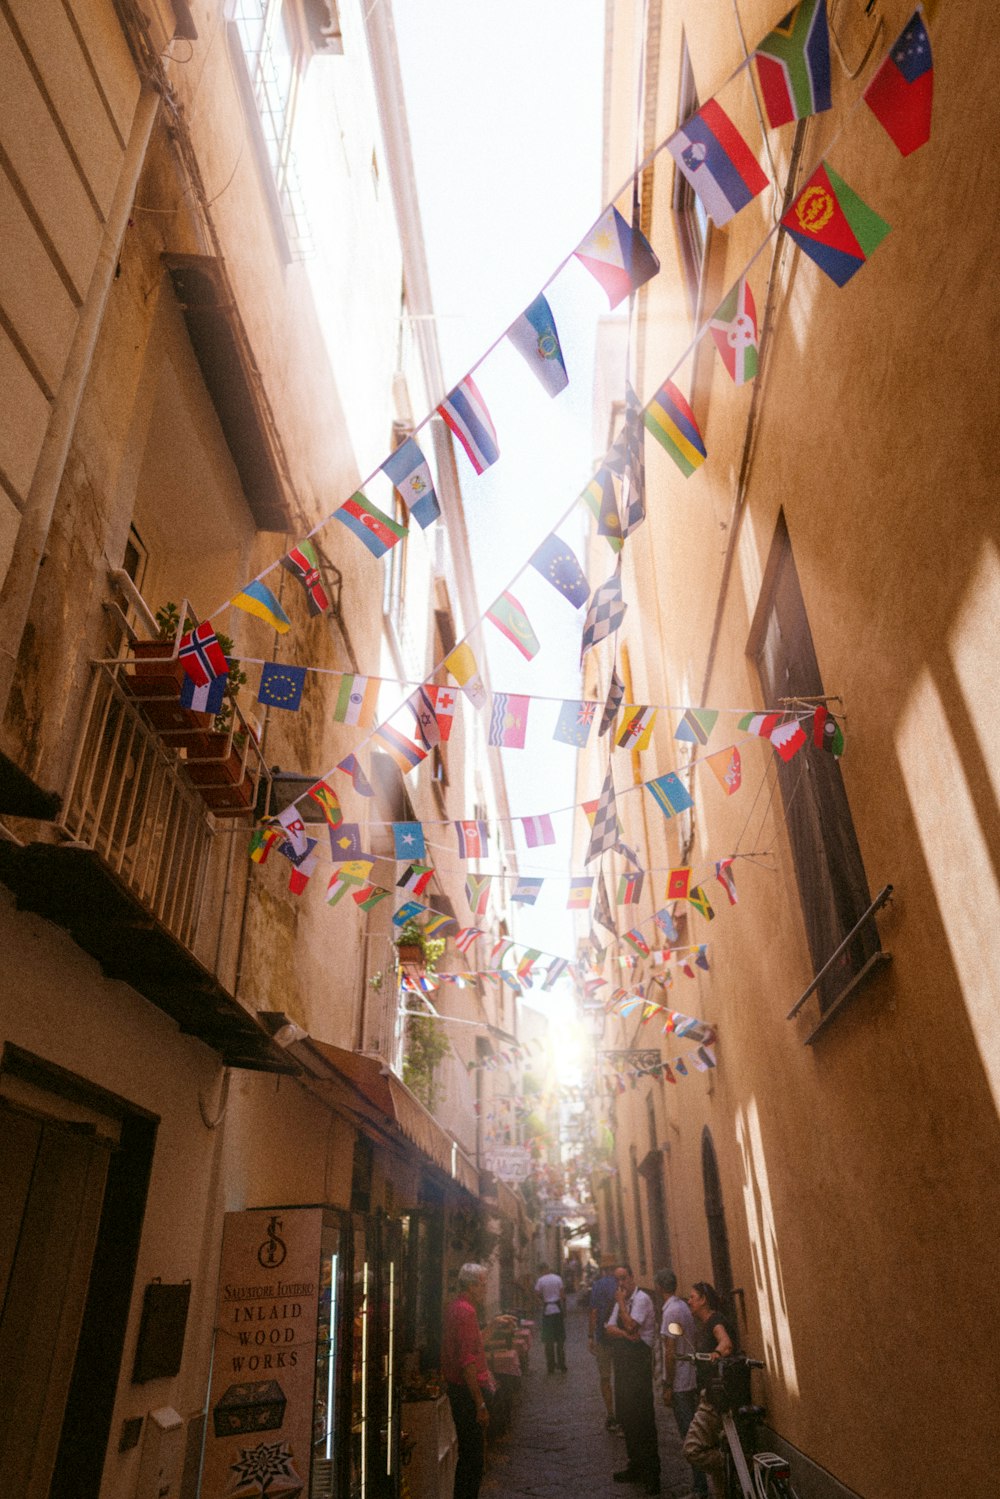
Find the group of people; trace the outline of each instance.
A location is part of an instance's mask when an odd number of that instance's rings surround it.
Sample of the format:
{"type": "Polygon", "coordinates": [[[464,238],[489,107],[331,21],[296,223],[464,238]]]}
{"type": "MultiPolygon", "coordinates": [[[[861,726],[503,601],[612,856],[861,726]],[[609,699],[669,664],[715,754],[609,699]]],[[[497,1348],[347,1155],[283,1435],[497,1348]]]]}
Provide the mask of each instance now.
{"type": "MultiPolygon", "coordinates": [[[[718,1294],[708,1282],[694,1282],[686,1302],[677,1295],[677,1276],[663,1269],[654,1277],[664,1301],[658,1318],[651,1295],[638,1287],[631,1267],[602,1254],[600,1275],[591,1287],[588,1347],[596,1358],[609,1431],[624,1434],[627,1466],[613,1474],[615,1482],[636,1484],[652,1496],[660,1493],[660,1463],[654,1399],[655,1351],[659,1344],[662,1401],[674,1414],[686,1458],[693,1470],[693,1499],[716,1499],[724,1493],[723,1460],[719,1446],[720,1416],[699,1388],[696,1367],[679,1356],[700,1352],[726,1357],[736,1350],[736,1332],[721,1311],[718,1294]]],[[[459,1271],[457,1293],[446,1309],[442,1347],[442,1370],[459,1444],[453,1499],[477,1499],[484,1469],[485,1437],[495,1385],[487,1363],[480,1326],[480,1311],[485,1297],[487,1269],[471,1262],[459,1271]]],[[[541,1328],[548,1372],[565,1371],[565,1290],[560,1276],[543,1265],[534,1290],[542,1309],[541,1328]]]]}
{"type": "Polygon", "coordinates": [[[723,1461],[719,1445],[719,1414],[699,1389],[696,1366],[677,1356],[708,1352],[724,1358],[735,1351],[736,1333],[721,1312],[719,1297],[709,1282],[695,1282],[686,1302],[677,1295],[677,1276],[670,1270],[660,1270],[655,1281],[664,1298],[658,1319],[651,1295],[639,1288],[629,1264],[614,1265],[612,1256],[601,1255],[601,1274],[591,1287],[589,1347],[596,1358],[609,1431],[623,1433],[626,1447],[626,1467],[614,1473],[615,1482],[636,1484],[652,1495],[660,1493],[660,1464],[654,1400],[655,1350],[658,1342],[661,1352],[661,1387],[663,1403],[673,1410],[686,1459],[693,1468],[693,1497],[723,1494],[723,1461]]]}

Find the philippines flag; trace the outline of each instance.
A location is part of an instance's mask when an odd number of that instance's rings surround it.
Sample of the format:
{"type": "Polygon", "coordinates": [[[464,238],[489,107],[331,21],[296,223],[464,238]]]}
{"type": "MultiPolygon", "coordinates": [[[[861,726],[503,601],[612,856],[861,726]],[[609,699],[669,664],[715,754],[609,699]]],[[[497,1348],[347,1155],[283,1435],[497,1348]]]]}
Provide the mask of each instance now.
{"type": "Polygon", "coordinates": [[[698,195],[708,213],[718,226],[725,224],[768,185],[768,180],[745,141],[719,104],[712,98],[670,139],[668,148],[679,169],[698,195]]]}
{"type": "Polygon", "coordinates": [[[477,474],[481,474],[496,461],[499,455],[496,433],[484,401],[470,374],[458,386],[454,388],[437,409],[447,425],[463,446],[477,474]]]}

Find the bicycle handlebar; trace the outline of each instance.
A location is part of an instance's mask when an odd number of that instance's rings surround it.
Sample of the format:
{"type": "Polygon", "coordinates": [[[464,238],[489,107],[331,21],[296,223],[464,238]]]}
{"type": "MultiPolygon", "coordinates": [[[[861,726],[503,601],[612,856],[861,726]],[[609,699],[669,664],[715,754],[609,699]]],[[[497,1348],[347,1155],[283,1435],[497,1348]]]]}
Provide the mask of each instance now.
{"type": "Polygon", "coordinates": [[[693,1354],[685,1354],[679,1353],[675,1355],[676,1361],[695,1364],[700,1363],[713,1364],[725,1359],[729,1361],[739,1361],[744,1363],[750,1368],[763,1369],[767,1366],[763,1361],[751,1358],[743,1354],[723,1355],[713,1352],[701,1352],[693,1354]]]}

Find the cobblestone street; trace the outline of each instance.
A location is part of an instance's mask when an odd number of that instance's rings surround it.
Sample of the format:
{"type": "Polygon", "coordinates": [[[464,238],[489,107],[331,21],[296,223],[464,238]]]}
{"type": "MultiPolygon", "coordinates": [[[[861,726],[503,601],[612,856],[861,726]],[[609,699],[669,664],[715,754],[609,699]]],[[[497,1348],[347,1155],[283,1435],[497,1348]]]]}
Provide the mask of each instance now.
{"type": "MultiPolygon", "coordinates": [[[[612,1473],[626,1465],[624,1438],[605,1431],[605,1415],[595,1362],[587,1347],[587,1311],[573,1306],[567,1316],[567,1374],[546,1374],[543,1350],[537,1337],[531,1351],[529,1369],[508,1432],[488,1450],[486,1474],[481,1492],[485,1499],[555,1499],[559,1496],[586,1496],[590,1499],[632,1499],[641,1492],[632,1486],[613,1483],[612,1473]]],[[[662,1470],[663,1499],[679,1499],[691,1490],[691,1471],[680,1455],[680,1441],[672,1413],[662,1406],[658,1388],[656,1403],[662,1470]]]]}

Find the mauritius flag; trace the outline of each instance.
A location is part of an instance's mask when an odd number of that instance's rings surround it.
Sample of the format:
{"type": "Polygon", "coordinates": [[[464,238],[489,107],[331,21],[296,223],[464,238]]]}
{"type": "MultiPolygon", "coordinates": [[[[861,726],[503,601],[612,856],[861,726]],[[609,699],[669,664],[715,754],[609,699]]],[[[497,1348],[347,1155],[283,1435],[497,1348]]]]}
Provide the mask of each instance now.
{"type": "Polygon", "coordinates": [[[711,318],[709,329],[731,379],[738,385],[751,381],[758,372],[758,328],[756,308],[751,288],[745,277],[741,277],[711,318]]]}
{"type": "Polygon", "coordinates": [[[653,398],[643,412],[644,425],[665,449],[686,477],[704,462],[707,451],[692,410],[678,388],[671,380],[667,380],[653,398]]]}
{"type": "Polygon", "coordinates": [[[821,163],[781,222],[793,239],[838,286],[843,286],[860,268],[892,228],[858,197],[827,163],[821,163]]]}
{"type": "Polygon", "coordinates": [[[381,557],[407,535],[407,528],[395,522],[376,507],[359,491],[334,512],[334,518],[338,519],[354,533],[374,556],[381,557]]]}

